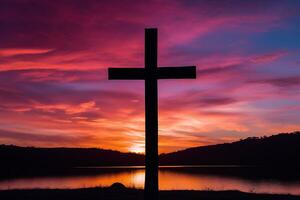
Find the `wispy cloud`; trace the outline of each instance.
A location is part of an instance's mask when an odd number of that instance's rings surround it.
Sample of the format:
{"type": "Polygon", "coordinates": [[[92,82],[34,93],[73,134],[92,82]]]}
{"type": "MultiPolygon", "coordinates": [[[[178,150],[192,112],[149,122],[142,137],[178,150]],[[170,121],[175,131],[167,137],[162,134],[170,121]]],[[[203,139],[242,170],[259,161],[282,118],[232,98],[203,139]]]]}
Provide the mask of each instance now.
{"type": "Polygon", "coordinates": [[[41,54],[47,53],[53,51],[53,49],[22,49],[12,48],[9,48],[5,49],[0,49],[0,56],[6,57],[11,56],[24,55],[41,54]]]}

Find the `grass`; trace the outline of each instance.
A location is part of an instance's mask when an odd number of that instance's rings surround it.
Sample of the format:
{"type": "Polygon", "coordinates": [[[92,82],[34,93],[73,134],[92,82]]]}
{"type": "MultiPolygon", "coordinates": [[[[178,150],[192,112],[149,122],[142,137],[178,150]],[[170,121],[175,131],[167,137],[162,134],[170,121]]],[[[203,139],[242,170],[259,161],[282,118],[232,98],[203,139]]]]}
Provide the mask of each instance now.
{"type": "MultiPolygon", "coordinates": [[[[117,186],[112,186],[110,187],[82,188],[80,189],[41,189],[19,190],[4,190],[0,191],[0,199],[3,200],[69,200],[95,200],[93,199],[102,200],[143,200],[143,190],[139,189],[128,188],[117,186]]],[[[290,195],[264,194],[247,193],[238,191],[213,191],[209,190],[205,191],[187,190],[170,190],[168,191],[160,191],[159,196],[159,200],[177,200],[181,199],[188,200],[198,199],[205,200],[299,200],[300,196],[290,195]]]]}

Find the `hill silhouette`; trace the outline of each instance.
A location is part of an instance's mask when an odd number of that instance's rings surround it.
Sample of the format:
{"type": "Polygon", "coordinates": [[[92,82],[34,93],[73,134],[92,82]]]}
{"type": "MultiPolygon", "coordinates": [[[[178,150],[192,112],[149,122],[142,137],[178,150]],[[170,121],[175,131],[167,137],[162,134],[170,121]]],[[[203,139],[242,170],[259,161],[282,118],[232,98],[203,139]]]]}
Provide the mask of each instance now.
{"type": "Polygon", "coordinates": [[[144,155],[132,153],[124,153],[117,151],[92,148],[47,148],[25,147],[20,147],[12,145],[0,145],[0,156],[1,160],[0,171],[0,177],[30,176],[41,175],[62,174],[66,175],[70,174],[87,173],[73,168],[77,167],[94,166],[120,166],[144,165],[144,155]]]}
{"type": "Polygon", "coordinates": [[[35,165],[40,167],[55,166],[63,167],[94,166],[104,166],[127,165],[143,165],[144,156],[140,154],[132,153],[123,153],[118,151],[108,150],[93,148],[47,148],[25,147],[20,147],[12,145],[0,145],[0,157],[6,161],[0,165],[9,165],[9,166],[22,164],[23,165],[35,165]]]}
{"type": "MultiPolygon", "coordinates": [[[[284,133],[267,137],[253,137],[235,142],[191,148],[167,154],[161,154],[159,157],[160,165],[235,165],[258,166],[275,166],[300,167],[300,159],[299,155],[300,149],[300,131],[291,133],[284,133]]],[[[10,145],[0,145],[0,156],[1,160],[0,171],[0,176],[16,176],[23,174],[35,175],[41,172],[54,172],[71,173],[74,167],[97,166],[129,166],[144,165],[144,155],[132,153],[124,153],[117,151],[92,148],[47,148],[21,147],[10,145]]],[[[76,173],[81,172],[77,168],[76,173]]]]}
{"type": "Polygon", "coordinates": [[[283,133],[267,137],[252,137],[242,140],[236,142],[221,144],[206,146],[191,148],[167,154],[160,154],[160,163],[164,165],[236,165],[249,165],[256,166],[277,165],[300,166],[300,159],[299,155],[300,149],[300,131],[290,133],[283,133]]]}

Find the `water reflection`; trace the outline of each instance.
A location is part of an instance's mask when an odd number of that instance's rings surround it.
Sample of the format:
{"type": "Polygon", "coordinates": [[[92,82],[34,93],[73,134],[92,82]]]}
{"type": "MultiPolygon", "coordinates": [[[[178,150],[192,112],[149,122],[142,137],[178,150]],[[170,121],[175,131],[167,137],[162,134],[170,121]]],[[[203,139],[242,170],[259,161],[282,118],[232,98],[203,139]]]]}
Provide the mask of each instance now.
{"type": "MultiPolygon", "coordinates": [[[[208,189],[215,190],[238,190],[247,192],[268,193],[276,193],[280,194],[287,193],[300,195],[300,182],[288,182],[269,180],[252,180],[235,177],[205,174],[201,173],[191,173],[187,170],[178,170],[170,168],[168,169],[160,169],[159,176],[159,188],[162,190],[169,190],[176,189],[181,190],[185,189],[190,190],[204,190],[208,189]]],[[[113,183],[120,182],[128,187],[143,188],[144,182],[144,169],[136,168],[124,170],[120,169],[116,169],[112,172],[102,168],[97,170],[101,170],[101,174],[89,175],[78,175],[54,177],[16,178],[17,179],[0,180],[0,189],[7,189],[52,188],[76,188],[102,186],[109,186],[113,183]]]]}

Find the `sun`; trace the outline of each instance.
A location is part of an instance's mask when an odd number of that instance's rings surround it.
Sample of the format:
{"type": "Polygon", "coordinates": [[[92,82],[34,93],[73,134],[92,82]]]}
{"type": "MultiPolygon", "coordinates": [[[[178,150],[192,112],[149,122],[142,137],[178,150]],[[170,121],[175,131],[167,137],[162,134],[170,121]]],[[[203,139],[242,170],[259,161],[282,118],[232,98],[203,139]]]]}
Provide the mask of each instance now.
{"type": "Polygon", "coordinates": [[[144,144],[134,144],[130,147],[129,148],[129,152],[142,154],[146,151],[145,150],[144,144]]]}

